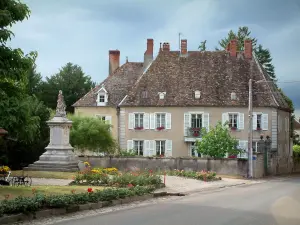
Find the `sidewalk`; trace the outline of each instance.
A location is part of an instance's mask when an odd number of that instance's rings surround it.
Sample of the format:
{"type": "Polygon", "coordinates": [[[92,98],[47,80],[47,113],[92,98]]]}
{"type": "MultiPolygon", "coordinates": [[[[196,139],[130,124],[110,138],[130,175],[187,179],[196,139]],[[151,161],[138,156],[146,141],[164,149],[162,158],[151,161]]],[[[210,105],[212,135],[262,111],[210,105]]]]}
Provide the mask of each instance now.
{"type": "MultiPolygon", "coordinates": [[[[181,193],[186,194],[197,192],[222,188],[247,184],[255,184],[264,182],[265,181],[259,180],[251,180],[239,179],[223,178],[220,181],[206,182],[194,179],[190,179],[181,177],[171,176],[166,176],[166,187],[161,189],[156,190],[155,192],[181,193]]],[[[162,178],[163,180],[163,175],[162,178]]]]}

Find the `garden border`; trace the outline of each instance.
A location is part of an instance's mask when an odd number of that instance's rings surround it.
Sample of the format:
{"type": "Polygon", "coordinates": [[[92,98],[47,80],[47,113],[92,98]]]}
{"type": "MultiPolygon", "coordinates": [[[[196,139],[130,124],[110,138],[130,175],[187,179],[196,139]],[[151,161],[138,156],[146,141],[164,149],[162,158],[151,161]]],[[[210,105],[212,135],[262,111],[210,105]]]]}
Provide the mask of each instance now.
{"type": "MultiPolygon", "coordinates": [[[[94,203],[89,203],[78,205],[71,205],[65,208],[57,208],[41,210],[34,213],[25,214],[23,213],[16,214],[10,215],[3,215],[0,219],[0,224],[9,224],[22,221],[29,221],[38,219],[47,218],[54,216],[63,215],[76,212],[90,210],[94,210],[106,207],[126,204],[139,201],[145,201],[154,198],[166,196],[170,195],[174,195],[166,192],[161,192],[157,193],[147,194],[140,196],[127,197],[123,199],[118,199],[110,201],[105,201],[94,203]]],[[[177,195],[180,196],[184,196],[182,195],[177,195]]]]}

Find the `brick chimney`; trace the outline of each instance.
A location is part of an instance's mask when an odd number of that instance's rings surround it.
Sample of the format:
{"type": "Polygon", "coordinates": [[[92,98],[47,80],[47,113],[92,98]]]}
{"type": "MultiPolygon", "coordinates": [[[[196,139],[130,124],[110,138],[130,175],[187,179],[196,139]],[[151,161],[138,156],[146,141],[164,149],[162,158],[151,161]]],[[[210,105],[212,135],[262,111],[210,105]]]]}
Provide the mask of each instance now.
{"type": "Polygon", "coordinates": [[[237,55],[237,40],[233,39],[235,40],[231,40],[230,43],[229,47],[230,55],[236,57],[237,55]]]}
{"type": "Polygon", "coordinates": [[[118,50],[110,50],[109,53],[109,75],[110,75],[119,67],[120,61],[120,51],[118,50]]]}
{"type": "Polygon", "coordinates": [[[165,42],[164,44],[163,42],[163,51],[170,51],[170,44],[165,42]]]}
{"type": "Polygon", "coordinates": [[[144,54],[144,69],[146,69],[150,64],[153,60],[153,51],[154,43],[153,39],[147,39],[147,48],[144,54]]]}
{"type": "Polygon", "coordinates": [[[246,59],[252,59],[252,40],[245,40],[244,43],[244,55],[246,59]]]}
{"type": "Polygon", "coordinates": [[[184,39],[182,40],[181,41],[181,54],[183,55],[187,54],[187,41],[188,40],[184,39]]]}

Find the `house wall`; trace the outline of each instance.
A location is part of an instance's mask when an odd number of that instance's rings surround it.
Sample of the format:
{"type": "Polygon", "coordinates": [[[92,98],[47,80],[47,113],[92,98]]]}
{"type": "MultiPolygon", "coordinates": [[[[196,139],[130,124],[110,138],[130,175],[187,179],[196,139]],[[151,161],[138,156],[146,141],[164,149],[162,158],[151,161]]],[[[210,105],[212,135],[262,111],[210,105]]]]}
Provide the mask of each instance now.
{"type": "MultiPolygon", "coordinates": [[[[121,143],[121,148],[126,149],[126,140],[172,140],[172,157],[185,156],[189,156],[189,146],[187,142],[185,142],[184,131],[184,114],[188,112],[204,112],[209,114],[209,126],[215,126],[218,121],[222,121],[222,113],[233,112],[238,112],[244,114],[244,129],[235,131],[231,131],[231,134],[240,140],[248,140],[248,108],[238,108],[230,107],[227,108],[215,107],[148,107],[129,107],[125,108],[121,108],[123,118],[119,118],[125,121],[123,136],[124,141],[121,143]],[[129,113],[139,113],[137,112],[145,113],[149,113],[162,112],[171,114],[171,129],[167,130],[167,129],[160,131],[152,130],[148,129],[144,130],[140,130],[128,129],[128,123],[129,113]]],[[[268,130],[264,131],[253,131],[253,140],[258,140],[261,134],[267,135],[271,136],[272,112],[272,108],[254,108],[252,112],[260,112],[268,114],[268,130]]],[[[191,140],[194,139],[196,138],[191,137],[191,140]]]]}
{"type": "Polygon", "coordinates": [[[96,115],[107,116],[111,116],[112,134],[115,139],[118,140],[118,119],[117,112],[116,108],[112,107],[100,106],[96,107],[75,107],[75,115],[79,115],[92,117],[96,117],[96,115]]]}

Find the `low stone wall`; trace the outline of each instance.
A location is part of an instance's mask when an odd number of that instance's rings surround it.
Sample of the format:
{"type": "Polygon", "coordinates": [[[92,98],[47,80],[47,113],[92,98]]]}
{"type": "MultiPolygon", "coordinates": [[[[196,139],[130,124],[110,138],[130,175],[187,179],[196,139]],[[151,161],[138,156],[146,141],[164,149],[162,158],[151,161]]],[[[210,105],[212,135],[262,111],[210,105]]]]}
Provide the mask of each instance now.
{"type": "MultiPolygon", "coordinates": [[[[218,174],[224,175],[243,176],[247,175],[247,160],[239,159],[230,159],[224,158],[224,159],[194,158],[169,158],[135,157],[103,157],[87,156],[78,158],[83,161],[89,161],[92,167],[115,167],[120,170],[124,170],[149,169],[158,171],[161,170],[175,170],[173,169],[198,171],[205,170],[214,171],[218,174]]],[[[262,154],[258,154],[256,160],[253,161],[253,165],[254,169],[253,172],[255,177],[258,178],[263,177],[264,173],[263,158],[262,154]]]]}

